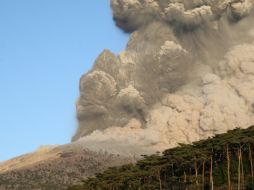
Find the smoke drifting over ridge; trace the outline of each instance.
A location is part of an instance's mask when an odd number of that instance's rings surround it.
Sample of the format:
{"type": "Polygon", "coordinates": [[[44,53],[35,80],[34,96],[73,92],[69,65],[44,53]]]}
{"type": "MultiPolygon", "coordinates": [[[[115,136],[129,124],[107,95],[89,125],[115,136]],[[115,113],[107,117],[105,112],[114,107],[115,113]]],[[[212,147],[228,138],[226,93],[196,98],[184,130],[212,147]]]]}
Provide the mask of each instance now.
{"type": "Polygon", "coordinates": [[[77,103],[77,114],[80,126],[73,140],[95,149],[110,149],[115,150],[121,146],[138,153],[159,150],[175,146],[179,143],[188,143],[238,127],[244,128],[254,124],[254,47],[253,0],[114,0],[110,0],[115,23],[126,32],[132,33],[125,51],[116,56],[106,49],[98,58],[92,70],[83,76],[80,81],[80,97],[77,103]]]}

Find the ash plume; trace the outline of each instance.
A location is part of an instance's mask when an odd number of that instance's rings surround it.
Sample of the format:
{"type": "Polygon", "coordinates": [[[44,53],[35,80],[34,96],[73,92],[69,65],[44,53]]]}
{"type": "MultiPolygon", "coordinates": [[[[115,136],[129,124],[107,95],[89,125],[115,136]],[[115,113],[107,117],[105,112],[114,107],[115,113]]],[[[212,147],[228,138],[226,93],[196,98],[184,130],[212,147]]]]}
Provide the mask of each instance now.
{"type": "Polygon", "coordinates": [[[173,26],[178,27],[192,27],[199,26],[209,21],[215,21],[220,20],[221,16],[226,15],[229,19],[234,21],[239,20],[248,15],[251,11],[253,4],[253,0],[112,0],[111,5],[113,10],[114,18],[118,26],[128,32],[133,31],[144,25],[148,24],[152,21],[157,20],[161,22],[165,22],[173,26]]]}
{"type": "Polygon", "coordinates": [[[107,50],[101,53],[91,70],[80,79],[80,96],[77,102],[77,115],[79,122],[79,127],[73,140],[95,149],[122,150],[118,147],[128,147],[137,153],[161,150],[175,146],[179,143],[190,143],[197,140],[238,127],[244,128],[254,124],[254,47],[253,0],[247,0],[110,0],[116,25],[131,34],[126,50],[116,55],[107,50]]]}

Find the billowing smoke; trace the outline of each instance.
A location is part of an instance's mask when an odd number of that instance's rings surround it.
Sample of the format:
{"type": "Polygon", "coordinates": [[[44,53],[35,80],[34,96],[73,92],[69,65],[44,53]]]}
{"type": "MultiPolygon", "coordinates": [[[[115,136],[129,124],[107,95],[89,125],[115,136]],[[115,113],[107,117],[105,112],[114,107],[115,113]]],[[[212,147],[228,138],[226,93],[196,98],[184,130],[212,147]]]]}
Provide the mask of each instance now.
{"type": "Polygon", "coordinates": [[[114,13],[114,18],[118,26],[122,28],[126,31],[133,31],[141,27],[141,26],[149,24],[151,21],[158,20],[162,22],[165,22],[171,25],[179,27],[196,27],[208,22],[209,21],[218,21],[221,17],[221,16],[225,15],[231,20],[239,20],[249,14],[252,8],[253,4],[253,0],[112,0],[111,3],[114,13]]]}
{"type": "Polygon", "coordinates": [[[93,68],[80,79],[80,97],[77,103],[77,112],[79,123],[79,128],[72,140],[83,143],[88,147],[98,149],[102,148],[116,150],[131,150],[139,154],[143,152],[151,152],[175,146],[179,143],[190,143],[197,140],[238,127],[244,128],[254,124],[254,29],[252,8],[254,2],[250,0],[111,0],[115,23],[126,32],[131,32],[131,36],[125,51],[116,56],[106,49],[98,58],[93,68]]]}

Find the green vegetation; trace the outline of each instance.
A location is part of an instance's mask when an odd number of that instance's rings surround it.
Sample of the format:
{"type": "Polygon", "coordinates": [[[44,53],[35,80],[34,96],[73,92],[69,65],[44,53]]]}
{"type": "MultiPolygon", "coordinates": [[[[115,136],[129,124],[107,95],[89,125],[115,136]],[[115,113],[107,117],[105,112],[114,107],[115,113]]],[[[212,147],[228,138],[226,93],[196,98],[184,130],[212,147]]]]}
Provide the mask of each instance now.
{"type": "Polygon", "coordinates": [[[217,135],[212,138],[195,142],[191,145],[181,144],[178,147],[166,150],[162,154],[158,153],[154,155],[143,155],[144,158],[135,164],[130,164],[119,167],[114,167],[110,168],[106,171],[84,181],[82,185],[71,187],[68,190],[183,190],[224,189],[245,189],[249,190],[254,189],[253,166],[254,132],[254,126],[247,129],[237,129],[229,131],[224,134],[217,135]]]}

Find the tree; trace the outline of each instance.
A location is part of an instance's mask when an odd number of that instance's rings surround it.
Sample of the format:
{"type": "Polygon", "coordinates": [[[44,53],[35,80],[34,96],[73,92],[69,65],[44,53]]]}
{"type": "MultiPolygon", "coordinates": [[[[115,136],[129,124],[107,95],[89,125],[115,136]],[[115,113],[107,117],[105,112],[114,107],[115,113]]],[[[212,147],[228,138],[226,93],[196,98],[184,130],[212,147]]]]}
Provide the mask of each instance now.
{"type": "Polygon", "coordinates": [[[210,160],[210,186],[211,190],[213,190],[213,187],[214,186],[213,182],[214,184],[213,179],[213,158],[211,155],[210,160]]]}
{"type": "Polygon", "coordinates": [[[79,189],[69,189],[72,190],[90,190],[94,189],[99,190],[143,190],[168,189],[169,186],[172,189],[182,189],[195,186],[199,190],[202,180],[202,190],[205,186],[206,174],[209,173],[209,182],[211,190],[216,189],[223,185],[227,185],[229,190],[235,186],[239,189],[244,185],[244,180],[251,176],[251,188],[253,185],[253,175],[252,147],[254,140],[254,126],[248,129],[237,129],[229,131],[224,134],[216,135],[212,138],[195,142],[191,145],[179,144],[179,146],[171,149],[165,150],[162,155],[157,154],[148,156],[146,154],[143,159],[139,160],[136,164],[131,164],[107,169],[105,172],[96,175],[95,178],[88,178],[79,189]],[[250,172],[246,172],[248,166],[250,172]]]}
{"type": "Polygon", "coordinates": [[[253,171],[253,165],[252,150],[251,145],[252,144],[248,143],[248,147],[249,157],[250,164],[251,176],[252,186],[253,184],[253,176],[254,178],[253,174],[254,176],[253,171]]]}
{"type": "Polygon", "coordinates": [[[229,148],[228,144],[226,144],[226,148],[227,160],[227,169],[228,183],[228,190],[231,190],[231,178],[230,175],[231,177],[230,168],[230,157],[229,148]]]}

